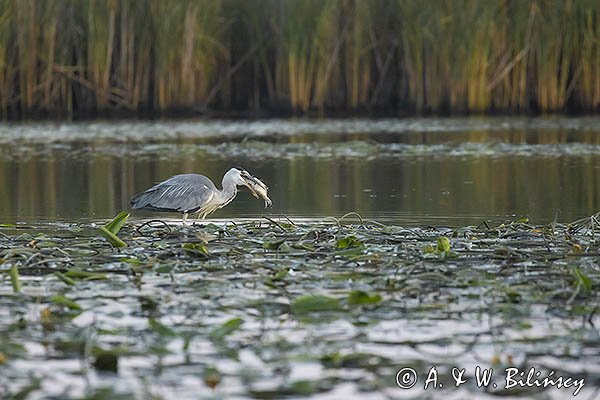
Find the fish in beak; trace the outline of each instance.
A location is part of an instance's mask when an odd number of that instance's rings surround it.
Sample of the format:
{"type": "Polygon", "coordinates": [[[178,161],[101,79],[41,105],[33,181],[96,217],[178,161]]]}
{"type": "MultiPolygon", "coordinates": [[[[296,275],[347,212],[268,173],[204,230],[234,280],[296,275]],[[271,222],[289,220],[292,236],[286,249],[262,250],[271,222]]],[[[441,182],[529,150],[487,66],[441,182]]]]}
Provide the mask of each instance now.
{"type": "Polygon", "coordinates": [[[245,185],[250,191],[255,198],[262,198],[265,202],[265,208],[272,206],[272,202],[268,195],[268,187],[259,179],[251,175],[246,171],[242,171],[241,175],[245,182],[245,185]]]}

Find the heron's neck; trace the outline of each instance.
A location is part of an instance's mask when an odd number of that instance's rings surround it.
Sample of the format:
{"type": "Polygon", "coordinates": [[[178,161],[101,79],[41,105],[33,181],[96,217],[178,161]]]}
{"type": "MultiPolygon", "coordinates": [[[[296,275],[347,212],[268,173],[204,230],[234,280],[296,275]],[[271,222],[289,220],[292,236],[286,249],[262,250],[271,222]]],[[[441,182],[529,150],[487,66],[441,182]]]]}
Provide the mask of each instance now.
{"type": "Polygon", "coordinates": [[[220,199],[223,204],[223,206],[227,204],[232,201],[235,197],[237,193],[237,187],[235,183],[234,183],[230,180],[224,178],[222,182],[222,186],[223,188],[219,193],[221,199],[220,199]]]}

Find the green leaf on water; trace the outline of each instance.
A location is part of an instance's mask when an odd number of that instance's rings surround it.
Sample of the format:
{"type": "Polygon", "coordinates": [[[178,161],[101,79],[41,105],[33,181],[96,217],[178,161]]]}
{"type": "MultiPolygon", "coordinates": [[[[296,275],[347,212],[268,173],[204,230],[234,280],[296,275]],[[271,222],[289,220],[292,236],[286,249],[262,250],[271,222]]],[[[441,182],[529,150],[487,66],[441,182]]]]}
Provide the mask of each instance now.
{"type": "Polygon", "coordinates": [[[282,239],[276,239],[272,241],[265,240],[263,243],[263,248],[267,250],[277,250],[284,244],[285,240],[286,239],[280,238],[282,239]]]}
{"type": "Polygon", "coordinates": [[[208,247],[205,245],[201,243],[184,243],[183,245],[182,243],[182,247],[186,252],[199,256],[204,257],[208,257],[209,255],[208,247]]]}
{"type": "Polygon", "coordinates": [[[167,274],[172,273],[176,266],[171,264],[172,265],[166,265],[158,264],[159,263],[155,264],[153,268],[154,272],[159,273],[165,273],[167,274]]]}
{"type": "Polygon", "coordinates": [[[581,286],[583,288],[584,292],[588,293],[592,290],[593,284],[592,280],[577,267],[575,267],[574,270],[574,275],[576,280],[576,284],[581,286]]]}
{"type": "Polygon", "coordinates": [[[303,314],[315,312],[334,311],[340,311],[342,308],[338,300],[334,298],[323,295],[306,295],[295,299],[291,305],[291,309],[294,314],[303,314]]]}
{"type": "Polygon", "coordinates": [[[355,236],[352,235],[345,237],[336,241],[335,248],[339,250],[349,249],[350,248],[362,248],[364,247],[364,243],[359,240],[355,237],[355,236]]]}
{"type": "Polygon", "coordinates": [[[507,288],[503,290],[509,302],[514,303],[519,303],[521,300],[521,294],[517,291],[511,288],[507,288]]]}
{"type": "Polygon", "coordinates": [[[213,232],[222,230],[222,227],[219,226],[213,223],[208,223],[203,229],[206,231],[213,231],[213,232]]]}
{"type": "Polygon", "coordinates": [[[317,393],[320,389],[318,381],[302,380],[297,380],[292,382],[289,386],[289,391],[294,394],[302,396],[308,396],[317,393]]]}
{"type": "Polygon", "coordinates": [[[450,252],[450,242],[448,238],[444,236],[440,237],[438,237],[437,242],[436,248],[436,252],[437,254],[448,253],[450,252]]]}
{"type": "Polygon", "coordinates": [[[456,257],[456,254],[451,252],[450,241],[448,237],[444,236],[440,236],[437,240],[435,246],[429,245],[425,246],[423,250],[424,254],[434,254],[438,256],[443,259],[446,258],[456,257]]]}
{"type": "Polygon", "coordinates": [[[348,304],[352,305],[371,304],[379,303],[382,299],[381,295],[377,294],[370,294],[366,292],[358,290],[353,290],[355,291],[350,292],[348,296],[348,304]]]}
{"type": "Polygon", "coordinates": [[[124,225],[128,218],[129,218],[130,214],[125,211],[121,211],[114,219],[105,225],[105,228],[109,231],[115,235],[117,235],[120,230],[124,225]]]}
{"type": "Polygon", "coordinates": [[[70,268],[63,274],[68,278],[88,280],[89,281],[94,280],[98,280],[107,279],[107,275],[103,273],[91,272],[86,271],[74,268],[70,268]]]}
{"type": "Polygon", "coordinates": [[[53,274],[59,279],[65,283],[69,285],[74,285],[75,283],[75,281],[69,277],[62,273],[58,271],[54,271],[54,273],[53,274]]]}
{"type": "Polygon", "coordinates": [[[102,226],[98,228],[98,229],[102,236],[103,236],[115,247],[127,247],[127,244],[112,232],[105,227],[106,226],[102,226]]]}
{"type": "Polygon", "coordinates": [[[18,293],[21,291],[21,287],[18,268],[15,264],[13,264],[10,269],[10,274],[12,287],[14,293],[18,293]]]}
{"type": "Polygon", "coordinates": [[[176,334],[172,329],[161,323],[153,318],[149,318],[148,321],[150,327],[153,331],[161,336],[176,336],[176,334]]]}
{"type": "Polygon", "coordinates": [[[55,304],[65,306],[70,309],[73,310],[82,310],[81,306],[79,304],[72,300],[64,296],[59,295],[51,298],[50,301],[55,304]]]}
{"type": "Polygon", "coordinates": [[[120,261],[123,262],[124,262],[133,266],[140,266],[145,264],[137,258],[121,258],[120,261]]]}
{"type": "Polygon", "coordinates": [[[209,335],[211,338],[219,340],[229,335],[241,327],[244,322],[241,318],[234,318],[227,321],[220,326],[214,329],[209,335]]]}
{"type": "Polygon", "coordinates": [[[436,252],[436,248],[435,248],[431,245],[426,245],[423,250],[424,254],[435,254],[436,252]]]}
{"type": "Polygon", "coordinates": [[[289,275],[289,270],[285,268],[283,268],[275,273],[271,279],[273,281],[277,281],[281,280],[289,275]]]}

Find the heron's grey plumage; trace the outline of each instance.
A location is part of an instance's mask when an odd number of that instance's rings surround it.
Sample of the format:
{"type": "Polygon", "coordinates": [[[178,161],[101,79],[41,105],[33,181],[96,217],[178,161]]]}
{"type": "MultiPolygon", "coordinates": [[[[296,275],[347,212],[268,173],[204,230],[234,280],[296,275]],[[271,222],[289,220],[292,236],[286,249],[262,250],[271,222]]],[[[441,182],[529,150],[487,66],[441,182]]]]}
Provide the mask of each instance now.
{"type": "Polygon", "coordinates": [[[158,211],[169,211],[185,213],[192,213],[198,211],[205,204],[209,202],[217,190],[213,182],[208,178],[202,175],[194,174],[179,174],[155,185],[142,193],[135,196],[131,199],[130,205],[135,209],[148,209],[158,211]]]}
{"type": "Polygon", "coordinates": [[[170,211],[183,213],[184,224],[188,213],[197,212],[203,218],[207,215],[223,207],[233,200],[237,193],[237,185],[247,186],[253,195],[258,198],[259,194],[271,204],[270,200],[266,194],[268,188],[259,180],[240,168],[232,168],[223,176],[222,183],[223,190],[219,190],[210,179],[205,176],[196,174],[186,174],[176,175],[131,198],[130,205],[135,209],[146,209],[158,211],[170,211]]]}

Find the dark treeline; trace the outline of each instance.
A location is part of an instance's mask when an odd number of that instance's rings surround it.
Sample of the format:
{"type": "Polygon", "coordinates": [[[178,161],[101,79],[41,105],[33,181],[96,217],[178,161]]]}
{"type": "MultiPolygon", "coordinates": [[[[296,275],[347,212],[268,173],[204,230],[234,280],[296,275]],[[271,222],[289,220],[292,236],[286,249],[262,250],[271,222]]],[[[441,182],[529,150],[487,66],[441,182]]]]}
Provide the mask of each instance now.
{"type": "Polygon", "coordinates": [[[208,112],[291,113],[328,113],[383,112],[388,114],[497,112],[506,113],[593,111],[600,110],[600,2],[596,0],[369,0],[0,0],[0,112],[4,118],[53,117],[77,117],[107,115],[160,115],[176,113],[192,114],[208,112]]]}

